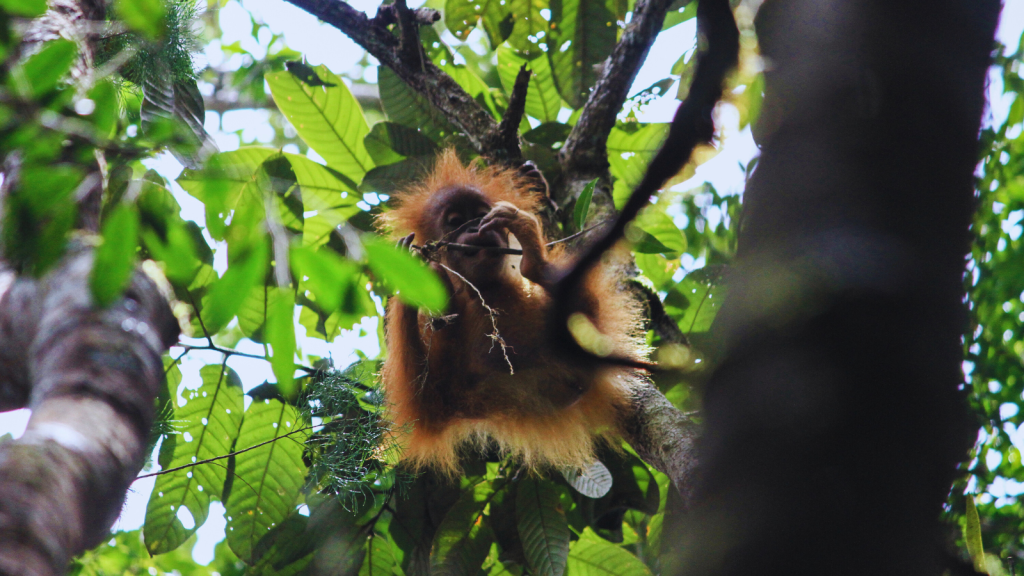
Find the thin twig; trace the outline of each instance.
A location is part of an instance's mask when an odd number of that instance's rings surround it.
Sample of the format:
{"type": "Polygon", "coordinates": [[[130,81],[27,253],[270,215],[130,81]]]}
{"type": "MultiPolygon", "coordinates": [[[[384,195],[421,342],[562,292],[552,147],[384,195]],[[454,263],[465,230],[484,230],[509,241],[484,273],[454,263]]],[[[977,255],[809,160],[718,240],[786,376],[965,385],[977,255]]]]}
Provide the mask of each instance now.
{"type": "MultiPolygon", "coordinates": [[[[440,241],[429,242],[422,246],[410,246],[413,248],[430,253],[438,249],[452,250],[463,252],[470,252],[483,251],[502,254],[515,255],[522,255],[523,251],[521,249],[492,246],[483,246],[469,245],[439,240],[440,241]]],[[[575,233],[567,237],[547,243],[546,246],[550,247],[560,243],[570,241],[584,234],[608,224],[607,222],[602,222],[575,233]]]]}
{"type": "MultiPolygon", "coordinates": [[[[205,346],[198,346],[180,343],[175,344],[174,346],[183,348],[187,351],[198,350],[205,350],[214,351],[229,356],[237,356],[267,361],[267,357],[262,355],[247,353],[233,349],[220,347],[212,343],[211,339],[211,343],[205,346]]],[[[297,364],[294,367],[310,374],[318,372],[318,369],[297,364]]]]}
{"type": "Polygon", "coordinates": [[[140,480],[145,478],[154,477],[189,468],[204,464],[210,463],[250,451],[260,447],[301,432],[311,430],[318,426],[323,426],[323,424],[306,427],[291,431],[271,439],[246,448],[223,455],[159,471],[148,474],[137,476],[134,481],[140,480]]]}
{"type": "Polygon", "coordinates": [[[491,351],[496,342],[500,347],[505,360],[510,369],[510,374],[514,376],[514,368],[508,356],[507,351],[509,347],[499,333],[496,321],[497,312],[487,304],[478,288],[470,282],[463,276],[441,262],[436,262],[446,270],[459,278],[475,292],[479,298],[482,305],[488,313],[492,326],[493,332],[487,336],[492,340],[492,344],[491,351]]]}

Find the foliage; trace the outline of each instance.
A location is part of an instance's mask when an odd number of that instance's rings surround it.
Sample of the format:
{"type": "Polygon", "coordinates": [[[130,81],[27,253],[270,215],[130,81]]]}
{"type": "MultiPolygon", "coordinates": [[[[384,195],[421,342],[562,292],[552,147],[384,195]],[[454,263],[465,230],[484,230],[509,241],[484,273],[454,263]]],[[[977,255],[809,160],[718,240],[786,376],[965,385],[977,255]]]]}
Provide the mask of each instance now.
{"type": "MultiPolygon", "coordinates": [[[[132,85],[144,85],[147,72],[162,66],[177,83],[213,78],[216,70],[192,71],[191,3],[115,2],[114,11],[134,32],[98,42],[97,63],[109,63],[131,43],[141,55],[81,91],[67,79],[81,49],[68,40],[52,40],[21,61],[14,56],[19,37],[9,18],[39,16],[45,3],[1,2],[0,147],[5,173],[4,254],[18,269],[40,275],[75,245],[99,245],[92,291],[98,306],[111,302],[124,291],[126,271],[145,258],[160,264],[181,306],[191,309],[192,346],[221,355],[189,382],[176,367],[187,348],[166,359],[169,389],[163,391],[157,480],[142,533],[125,532],[75,562],[74,573],[296,574],[329,565],[332,573],[408,575],[427,573],[657,574],[670,484],[625,446],[600,454],[600,468],[529,475],[488,454],[464,462],[466,474],[453,484],[426,474],[412,478],[395,471],[395,454],[380,449],[390,431],[382,421],[376,357],[342,369],[303,350],[308,338],[330,342],[365,319],[382,315],[381,301],[392,294],[425,308],[443,309],[447,295],[434,273],[374,234],[372,222],[395,187],[419,175],[437,151],[448,146],[470,155],[462,137],[432,105],[382,66],[377,71],[381,108],[359,102],[347,78],[321,66],[284,66],[299,56],[272,34],[266,58],[256,58],[239,44],[221,46],[226,54],[246,56],[227,80],[251,106],[265,106],[264,78],[278,107],[271,144],[222,152],[168,182],[140,162],[183,140],[173,123],[148,122],[142,131],[142,105],[132,85]],[[228,509],[227,536],[210,567],[196,567],[187,554],[215,499],[228,509]],[[227,363],[241,337],[262,346],[269,383],[243,382],[227,363]],[[77,234],[74,198],[98,177],[102,191],[100,234],[77,234]],[[203,224],[180,217],[179,187],[205,209],[203,224]]],[[[1024,217],[1024,86],[1021,49],[997,60],[1013,102],[1006,123],[985,130],[973,253],[966,280],[972,324],[965,338],[971,400],[982,430],[974,455],[950,500],[950,522],[968,528],[963,544],[994,573],[990,556],[1017,556],[1024,545],[1024,513],[1015,497],[1024,479],[1020,450],[1024,308],[1021,228],[1024,217]],[[978,524],[966,517],[965,491],[978,494],[978,524]]],[[[504,113],[516,72],[524,62],[532,71],[523,126],[524,154],[557,182],[555,159],[594,80],[593,65],[605,59],[629,18],[630,4],[614,0],[520,0],[481,2],[446,0],[444,20],[423,31],[425,53],[498,119],[504,113]],[[463,43],[450,47],[441,40],[446,26],[463,43]]],[[[683,371],[657,375],[656,383],[681,410],[700,407],[692,382],[703,367],[702,348],[726,289],[727,268],[735,252],[741,200],[705,185],[686,191],[665,190],[628,231],[641,282],[661,298],[665,313],[694,346],[683,371]]],[[[621,206],[663,138],[668,125],[636,122],[636,110],[681,79],[680,98],[692,70],[691,47],[682,47],[671,76],[630,99],[607,143],[615,202],[621,206]]],[[[744,127],[757,117],[763,82],[749,61],[731,81],[728,98],[744,127]]],[[[560,208],[573,219],[564,235],[587,227],[593,185],[575,202],[560,208]]],[[[665,29],[693,17],[693,4],[676,3],[665,29]]],[[[717,152],[707,148],[677,177],[680,182],[717,152]]],[[[656,349],[665,343],[653,331],[647,338],[656,349]]],[[[199,94],[175,84],[178,96],[199,94]]],[[[164,111],[188,121],[174,105],[164,111]]],[[[267,29],[254,20],[253,37],[267,29]]]]}

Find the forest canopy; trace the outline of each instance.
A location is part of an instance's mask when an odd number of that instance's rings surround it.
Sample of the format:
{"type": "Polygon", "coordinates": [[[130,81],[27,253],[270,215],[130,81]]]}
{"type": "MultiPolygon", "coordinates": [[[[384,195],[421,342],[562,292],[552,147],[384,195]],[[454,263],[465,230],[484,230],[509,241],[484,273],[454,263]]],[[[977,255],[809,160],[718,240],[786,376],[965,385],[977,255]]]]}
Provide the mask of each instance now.
{"type": "MultiPolygon", "coordinates": [[[[675,107],[688,96],[701,46],[695,1],[600,0],[428,0],[423,6],[354,4],[365,20],[320,0],[128,0],[46,1],[0,0],[0,153],[3,157],[3,256],[11,270],[34,279],[51,278],[72,253],[95,251],[83,284],[96,307],[113,311],[138,282],[132,271],[149,266],[169,299],[183,335],[166,351],[144,466],[114,532],[70,563],[71,574],[478,574],[672,574],[672,512],[684,506],[677,478],[631,443],[602,451],[591,468],[531,474],[493,453],[467,455],[463,476],[452,482],[429,473],[409,475],[390,450],[378,375],[386,350],[382,319],[389,296],[426,309],[444,309],[449,294],[430,267],[381,236],[374,223],[395,192],[423,175],[439,152],[452,148],[468,163],[499,157],[533,161],[551,184],[552,207],[543,214],[547,230],[576,242],[622,209],[667,135],[675,107]],[[408,46],[390,47],[388,38],[407,41],[406,25],[416,28],[421,69],[407,67],[408,46]],[[654,49],[620,57],[617,47],[634,34],[654,49]],[[604,81],[624,94],[610,104],[595,101],[604,81]],[[78,6],[80,20],[50,18],[62,3],[78,6]],[[512,140],[496,138],[506,118],[517,115],[512,140]]],[[[1023,490],[1024,306],[1024,38],[1004,21],[989,74],[989,104],[980,137],[971,250],[963,280],[970,323],[963,332],[964,375],[977,441],[963,462],[943,513],[951,553],[993,575],[1011,573],[1024,552],[1023,490]]],[[[634,267],[622,280],[647,307],[647,341],[664,370],[652,373],[652,385],[685,421],[701,423],[702,391],[716,358],[711,329],[729,288],[746,181],[757,171],[765,68],[753,26],[759,0],[730,2],[740,33],[738,65],[726,79],[711,145],[701,145],[625,231],[634,267]]]]}

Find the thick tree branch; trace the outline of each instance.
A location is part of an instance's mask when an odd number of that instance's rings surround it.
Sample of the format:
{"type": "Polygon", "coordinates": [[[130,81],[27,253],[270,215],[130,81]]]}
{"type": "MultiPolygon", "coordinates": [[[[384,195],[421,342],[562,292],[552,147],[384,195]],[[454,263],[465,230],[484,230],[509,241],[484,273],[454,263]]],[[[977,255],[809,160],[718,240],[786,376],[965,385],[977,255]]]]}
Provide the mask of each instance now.
{"type": "Polygon", "coordinates": [[[627,439],[644,461],[669,476],[680,495],[684,507],[690,502],[695,484],[694,475],[698,463],[696,445],[700,430],[698,425],[675,407],[654,385],[648,378],[637,375],[639,381],[625,427],[627,439]]]}
{"type": "Polygon", "coordinates": [[[571,178],[577,174],[593,177],[607,172],[608,167],[606,142],[638,71],[647,57],[650,48],[661,29],[671,0],[637,0],[633,17],[613,51],[604,64],[603,72],[598,79],[585,105],[578,121],[560,151],[560,158],[563,169],[571,178]]]}
{"type": "Polygon", "coordinates": [[[504,149],[510,150],[519,148],[518,130],[525,113],[526,100],[531,71],[527,68],[527,64],[523,64],[518,73],[509,100],[509,105],[499,125],[498,136],[504,149]]]}
{"type": "Polygon", "coordinates": [[[402,8],[382,9],[373,19],[340,0],[286,0],[340,30],[394,72],[415,91],[429,100],[449,121],[463,132],[471,145],[478,153],[500,160],[515,160],[521,156],[517,138],[513,149],[503,139],[498,124],[485,109],[454,80],[427,58],[413,55],[409,28],[421,21],[420,17],[409,17],[402,29],[402,41],[387,28],[398,18],[400,28],[402,8]]]}
{"type": "Polygon", "coordinates": [[[178,326],[160,289],[145,275],[138,272],[124,298],[109,308],[97,311],[88,285],[93,261],[91,252],[77,250],[41,280],[19,279],[12,284],[0,302],[0,346],[4,362],[4,379],[0,384],[5,391],[14,385],[33,412],[24,437],[0,444],[0,536],[0,574],[7,576],[63,574],[70,558],[102,541],[121,508],[126,490],[144,463],[146,443],[154,414],[154,400],[164,380],[161,354],[178,336],[178,326]],[[27,382],[31,395],[25,396],[27,382]]]}

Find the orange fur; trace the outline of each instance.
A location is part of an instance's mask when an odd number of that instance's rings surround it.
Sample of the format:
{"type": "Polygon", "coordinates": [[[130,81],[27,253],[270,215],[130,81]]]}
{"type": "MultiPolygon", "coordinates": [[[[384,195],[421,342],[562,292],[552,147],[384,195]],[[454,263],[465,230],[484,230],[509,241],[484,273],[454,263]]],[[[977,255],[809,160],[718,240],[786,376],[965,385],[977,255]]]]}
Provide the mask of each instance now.
{"type": "MultiPolygon", "coordinates": [[[[531,468],[547,465],[577,469],[592,461],[597,443],[615,440],[621,435],[620,416],[631,399],[636,376],[631,369],[567,361],[554,355],[545,341],[552,300],[546,289],[520,275],[517,257],[508,255],[501,282],[480,291],[488,305],[500,312],[495,319],[499,333],[509,347],[506,358],[500,346],[491,339],[492,321],[474,290],[439,266],[439,273],[449,275],[454,292],[448,314],[459,314],[453,324],[436,330],[429,316],[393,299],[389,304],[386,322],[388,353],[381,376],[388,404],[388,414],[396,430],[404,461],[415,469],[431,468],[450,475],[458,475],[461,450],[480,450],[494,440],[502,453],[518,459],[531,468]]],[[[418,244],[431,240],[429,215],[436,191],[453,186],[471,187],[483,193],[492,206],[502,200],[531,213],[540,201],[513,172],[495,167],[483,170],[465,167],[450,149],[439,157],[435,170],[423,181],[396,195],[397,207],[380,218],[396,238],[414,231],[418,244]]],[[[578,307],[614,344],[615,352],[639,360],[647,358],[639,306],[630,295],[620,290],[612,273],[602,265],[590,272],[578,307]]],[[[547,263],[569,265],[573,257],[561,250],[545,255],[547,263]]]]}

